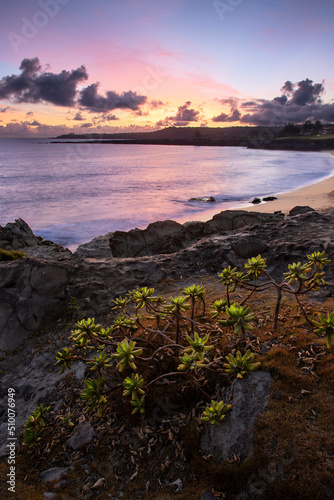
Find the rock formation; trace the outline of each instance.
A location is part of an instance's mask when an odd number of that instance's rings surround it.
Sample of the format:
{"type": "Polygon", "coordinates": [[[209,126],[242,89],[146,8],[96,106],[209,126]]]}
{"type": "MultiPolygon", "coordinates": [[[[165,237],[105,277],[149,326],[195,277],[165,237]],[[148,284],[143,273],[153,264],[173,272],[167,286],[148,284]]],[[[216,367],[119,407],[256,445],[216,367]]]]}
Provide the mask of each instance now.
{"type": "MultiPolygon", "coordinates": [[[[204,273],[215,274],[228,265],[241,267],[247,258],[261,254],[266,257],[269,265],[274,265],[278,273],[286,270],[287,263],[305,258],[307,253],[325,249],[330,259],[334,257],[334,212],[320,213],[308,210],[304,213],[286,218],[281,214],[264,214],[242,211],[226,211],[216,215],[207,222],[190,222],[182,225],[172,221],[155,222],[143,230],[135,229],[128,232],[117,231],[80,246],[74,254],[54,244],[48,245],[36,238],[23,221],[19,221],[19,226],[28,236],[29,243],[36,242],[33,247],[19,247],[25,251],[33,249],[45,258],[29,257],[17,261],[0,263],[0,350],[8,350],[17,347],[25,337],[33,332],[47,327],[62,316],[65,297],[75,296],[88,314],[100,318],[109,313],[112,299],[138,286],[160,287],[167,278],[179,279],[199,276],[204,273]]],[[[12,236],[9,230],[14,226],[7,225],[4,239],[0,241],[0,246],[9,246],[8,242],[16,241],[16,224],[12,236]]],[[[327,274],[330,282],[333,273],[330,265],[327,274]]],[[[330,293],[331,288],[327,287],[322,293],[330,293]]]]}

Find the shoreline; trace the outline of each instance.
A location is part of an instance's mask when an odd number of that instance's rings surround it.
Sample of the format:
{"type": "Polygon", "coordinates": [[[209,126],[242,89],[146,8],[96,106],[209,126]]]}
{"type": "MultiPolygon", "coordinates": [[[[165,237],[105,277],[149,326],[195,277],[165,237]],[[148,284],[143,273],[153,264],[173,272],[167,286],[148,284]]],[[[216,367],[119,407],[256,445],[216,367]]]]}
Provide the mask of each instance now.
{"type": "MultiPolygon", "coordinates": [[[[328,177],[312,184],[284,192],[273,194],[278,200],[267,202],[262,202],[259,204],[253,204],[250,202],[241,203],[230,208],[225,208],[221,210],[217,207],[211,209],[201,216],[196,218],[190,219],[198,221],[206,222],[216,215],[224,211],[239,211],[241,210],[249,212],[272,213],[280,211],[284,214],[287,215],[291,209],[297,206],[309,206],[315,210],[321,212],[326,212],[334,209],[334,169],[333,173],[328,177]]],[[[177,219],[177,221],[183,224],[189,221],[189,217],[185,216],[177,219]]],[[[334,158],[334,149],[324,154],[329,154],[334,158]]]]}
{"type": "MultiPolygon", "coordinates": [[[[326,212],[334,209],[334,173],[329,177],[327,178],[307,186],[283,193],[279,193],[275,195],[278,199],[273,201],[245,207],[246,210],[251,212],[270,213],[280,211],[286,215],[290,210],[296,206],[309,206],[315,210],[321,212],[326,212]]],[[[334,157],[334,152],[333,150],[329,153],[334,157]]]]}

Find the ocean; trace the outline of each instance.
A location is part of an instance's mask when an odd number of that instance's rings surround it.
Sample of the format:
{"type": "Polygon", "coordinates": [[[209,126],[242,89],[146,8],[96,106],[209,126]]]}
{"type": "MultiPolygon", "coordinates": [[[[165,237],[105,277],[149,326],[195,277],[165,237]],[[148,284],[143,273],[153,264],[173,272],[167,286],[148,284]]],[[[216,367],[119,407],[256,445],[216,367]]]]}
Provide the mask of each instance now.
{"type": "Polygon", "coordinates": [[[311,184],[331,175],[334,170],[334,158],[326,153],[257,150],[235,147],[166,146],[156,145],[51,143],[46,139],[0,139],[0,222],[2,226],[19,218],[24,219],[36,234],[61,244],[73,250],[80,244],[115,230],[129,230],[136,227],[144,228],[152,221],[170,219],[180,222],[191,220],[207,220],[222,210],[241,208],[246,210],[252,198],[273,195],[311,184]],[[216,197],[215,204],[188,200],[195,197],[216,197]]]}

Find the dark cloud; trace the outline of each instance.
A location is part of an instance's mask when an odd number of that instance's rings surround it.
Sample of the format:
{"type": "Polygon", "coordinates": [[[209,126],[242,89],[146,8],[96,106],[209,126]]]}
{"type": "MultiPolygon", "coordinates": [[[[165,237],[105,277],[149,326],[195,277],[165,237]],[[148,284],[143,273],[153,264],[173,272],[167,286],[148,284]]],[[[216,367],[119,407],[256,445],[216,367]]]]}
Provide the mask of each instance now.
{"type": "Polygon", "coordinates": [[[139,95],[135,92],[129,91],[118,94],[113,91],[107,91],[105,96],[99,95],[98,92],[98,83],[94,83],[82,90],[79,97],[78,102],[81,106],[90,111],[106,113],[107,112],[116,109],[129,109],[134,111],[138,110],[140,106],[146,103],[148,97],[139,95]]]}
{"type": "Polygon", "coordinates": [[[18,109],[14,107],[10,106],[6,106],[4,107],[0,107],[0,113],[14,112],[18,111],[18,109]]]}
{"type": "Polygon", "coordinates": [[[11,123],[4,125],[0,125],[0,137],[38,137],[42,138],[49,137],[55,137],[62,134],[77,133],[83,133],[84,129],[89,129],[89,133],[117,133],[139,131],[151,131],[157,129],[150,126],[145,126],[131,125],[126,127],[105,125],[101,125],[89,127],[81,127],[78,121],[76,128],[70,127],[66,125],[51,125],[41,124],[38,126],[33,126],[28,122],[21,122],[11,123]]]}
{"type": "Polygon", "coordinates": [[[112,121],[116,121],[120,119],[115,115],[110,113],[111,114],[104,114],[98,115],[93,117],[93,120],[94,124],[99,124],[112,121]]]}
{"type": "Polygon", "coordinates": [[[31,111],[30,111],[26,113],[26,116],[32,116],[35,114],[31,111]]]}
{"type": "Polygon", "coordinates": [[[80,112],[77,112],[73,118],[73,120],[78,121],[84,121],[85,119],[80,112]]]}
{"type": "Polygon", "coordinates": [[[133,115],[138,116],[148,116],[149,114],[149,112],[147,111],[139,110],[133,113],[135,114],[133,115]]]}
{"type": "Polygon", "coordinates": [[[34,120],[34,121],[29,124],[29,125],[34,126],[39,126],[42,124],[36,120],[34,120]]]}
{"type": "Polygon", "coordinates": [[[219,115],[212,118],[213,123],[214,122],[235,122],[240,120],[241,114],[237,107],[239,103],[239,99],[232,97],[228,97],[230,98],[220,99],[219,101],[223,106],[229,105],[231,109],[230,110],[230,114],[228,115],[224,113],[222,113],[219,115]]]}
{"type": "Polygon", "coordinates": [[[282,93],[286,93],[291,94],[293,91],[294,84],[290,81],[286,81],[284,85],[281,90],[282,93]]]}
{"type": "Polygon", "coordinates": [[[226,113],[221,113],[221,114],[215,117],[213,117],[212,121],[215,122],[234,122],[239,121],[241,114],[239,110],[238,109],[234,109],[231,113],[230,115],[224,114],[226,113]]]}
{"type": "Polygon", "coordinates": [[[285,95],[283,95],[279,97],[275,97],[274,100],[274,101],[279,103],[280,104],[284,105],[288,101],[288,97],[285,95]]]}
{"type": "Polygon", "coordinates": [[[112,114],[107,114],[109,115],[103,115],[103,121],[112,121],[119,120],[119,119],[116,115],[112,114]]]}
{"type": "Polygon", "coordinates": [[[93,123],[84,123],[79,127],[82,128],[89,128],[93,126],[93,123]]]}
{"type": "Polygon", "coordinates": [[[192,122],[198,122],[201,118],[200,111],[193,109],[195,108],[190,108],[192,102],[188,101],[183,105],[179,106],[176,115],[167,117],[163,120],[160,121],[155,124],[159,127],[176,126],[183,127],[187,125],[192,122]]]}
{"type": "Polygon", "coordinates": [[[199,111],[192,108],[190,108],[192,102],[188,101],[185,104],[178,107],[178,111],[175,117],[172,116],[168,119],[173,120],[180,122],[196,122],[198,121],[200,117],[200,113],[199,111]]]}
{"type": "Polygon", "coordinates": [[[290,99],[289,104],[295,104],[300,106],[304,106],[316,102],[321,103],[320,95],[324,92],[324,88],[323,83],[315,84],[313,86],[313,80],[306,79],[295,84],[297,85],[292,87],[293,90],[290,92],[292,96],[291,101],[290,99]],[[298,86],[296,90],[294,90],[296,86],[298,86]]]}
{"type": "MultiPolygon", "coordinates": [[[[12,99],[16,102],[23,103],[34,103],[45,102],[60,106],[74,107],[77,104],[90,111],[101,113],[107,113],[112,110],[117,109],[128,109],[134,111],[138,111],[142,105],[147,102],[147,96],[138,95],[136,92],[129,91],[119,94],[113,91],[107,91],[105,97],[98,94],[98,83],[91,84],[80,92],[78,100],[77,97],[78,92],[77,85],[88,79],[88,75],[85,66],[81,66],[74,70],[68,71],[64,70],[57,74],[42,69],[39,59],[36,57],[31,59],[25,59],[21,62],[20,69],[21,73],[18,75],[4,76],[0,81],[0,99],[12,99]]],[[[80,113],[77,113],[73,119],[78,121],[82,120],[80,113]]],[[[118,119],[113,115],[109,115],[108,121],[118,119]]]]}
{"type": "Polygon", "coordinates": [[[244,124],[263,126],[268,126],[283,125],[289,122],[296,123],[302,123],[308,120],[318,120],[328,122],[334,122],[334,104],[324,104],[320,98],[324,92],[324,83],[314,83],[309,78],[295,83],[287,80],[281,89],[282,95],[271,100],[261,99],[250,101],[240,102],[239,99],[231,98],[218,100],[222,105],[230,105],[231,109],[230,114],[223,113],[213,118],[213,122],[228,122],[239,121],[244,124]]]}
{"type": "Polygon", "coordinates": [[[35,103],[44,102],[51,103],[55,105],[72,107],[75,103],[75,99],[77,91],[77,85],[88,78],[87,72],[85,66],[83,66],[71,71],[64,70],[57,74],[49,72],[42,71],[39,59],[37,58],[25,59],[21,62],[20,68],[21,72],[19,75],[14,75],[3,77],[0,81],[0,99],[7,99],[11,98],[18,102],[24,102],[35,103]]]}
{"type": "Polygon", "coordinates": [[[157,109],[161,108],[166,105],[160,100],[152,100],[150,103],[150,107],[153,109],[157,109]]]}
{"type": "Polygon", "coordinates": [[[227,97],[229,98],[218,99],[217,101],[221,104],[225,106],[228,105],[232,108],[230,109],[235,109],[237,108],[240,101],[240,99],[235,97],[227,97]]]}

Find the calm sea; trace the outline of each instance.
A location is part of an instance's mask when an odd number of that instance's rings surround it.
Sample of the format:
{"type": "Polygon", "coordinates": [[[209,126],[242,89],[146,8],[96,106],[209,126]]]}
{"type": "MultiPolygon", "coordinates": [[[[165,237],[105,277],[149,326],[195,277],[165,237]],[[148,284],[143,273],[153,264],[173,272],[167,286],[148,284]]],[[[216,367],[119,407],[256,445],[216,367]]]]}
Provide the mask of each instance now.
{"type": "Polygon", "coordinates": [[[182,222],[189,220],[208,220],[214,213],[233,208],[246,208],[254,197],[275,194],[313,183],[330,175],[334,170],[333,157],[325,153],[253,150],[233,147],[215,147],[97,144],[51,144],[47,140],[15,139],[0,139],[0,224],[4,225],[20,217],[26,221],[36,234],[57,242],[72,249],[96,236],[116,230],[128,230],[135,227],[144,228],[152,221],[170,219],[182,222]],[[217,203],[189,202],[191,197],[215,196],[217,203]]]}

